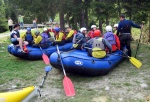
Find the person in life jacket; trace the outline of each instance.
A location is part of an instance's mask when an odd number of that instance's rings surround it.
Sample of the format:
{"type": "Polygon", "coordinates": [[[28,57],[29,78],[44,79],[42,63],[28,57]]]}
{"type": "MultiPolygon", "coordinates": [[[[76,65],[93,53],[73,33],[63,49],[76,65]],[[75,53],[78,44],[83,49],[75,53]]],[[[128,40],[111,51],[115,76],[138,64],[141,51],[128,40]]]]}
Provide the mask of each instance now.
{"type": "Polygon", "coordinates": [[[94,35],[94,32],[97,28],[96,29],[96,25],[92,25],[91,28],[90,32],[88,33],[87,37],[89,37],[89,39],[94,38],[93,33],[94,35]]]}
{"type": "Polygon", "coordinates": [[[27,41],[23,41],[21,37],[20,39],[20,32],[19,34],[20,25],[19,24],[15,24],[14,26],[14,30],[11,32],[10,39],[11,41],[14,46],[15,49],[17,46],[20,46],[20,48],[19,52],[23,53],[27,53],[23,50],[23,46],[29,45],[28,44],[28,42],[27,41]]]}
{"type": "Polygon", "coordinates": [[[61,29],[57,27],[54,28],[55,32],[55,43],[54,41],[53,45],[64,45],[65,43],[65,34],[59,30],[61,29]]]}
{"type": "Polygon", "coordinates": [[[88,30],[84,27],[82,27],[78,33],[74,35],[73,42],[73,47],[76,49],[80,49],[81,50],[83,46],[83,45],[86,41],[86,39],[85,35],[87,31],[88,30]]]}
{"type": "Polygon", "coordinates": [[[48,48],[49,46],[49,39],[47,34],[45,33],[40,34],[39,30],[35,30],[34,34],[36,35],[34,42],[33,47],[37,47],[48,48]]]}
{"type": "Polygon", "coordinates": [[[111,53],[112,51],[111,44],[104,38],[100,37],[101,32],[99,31],[101,30],[95,30],[93,36],[95,37],[89,40],[84,44],[84,48],[87,48],[88,50],[88,55],[96,58],[104,58],[105,57],[107,53],[111,53]],[[106,48],[110,49],[109,50],[109,52],[106,52],[106,48]]]}
{"type": "Polygon", "coordinates": [[[73,38],[74,35],[78,33],[77,32],[76,30],[73,30],[69,27],[66,28],[66,29],[68,33],[65,39],[66,44],[67,43],[72,42],[73,38]]]}
{"type": "Polygon", "coordinates": [[[49,39],[51,36],[51,34],[50,34],[48,29],[45,27],[44,26],[43,31],[42,33],[46,33],[48,36],[49,39]]]}
{"type": "Polygon", "coordinates": [[[29,43],[29,45],[32,45],[33,43],[34,37],[35,39],[35,35],[32,31],[31,33],[31,28],[27,28],[26,30],[28,30],[20,37],[29,43]]]}
{"type": "Polygon", "coordinates": [[[118,24],[114,24],[114,34],[117,34],[118,24]]]}
{"type": "Polygon", "coordinates": [[[119,36],[121,48],[120,48],[123,52],[124,48],[125,47],[126,47],[128,51],[128,56],[132,57],[131,56],[132,52],[130,47],[131,39],[132,41],[131,32],[131,27],[140,28],[144,27],[142,26],[144,25],[140,26],[135,24],[130,20],[126,20],[124,15],[122,14],[118,17],[120,17],[120,20],[117,31],[117,36],[119,36]]]}
{"type": "Polygon", "coordinates": [[[112,33],[112,27],[110,26],[106,26],[106,32],[103,36],[111,45],[112,46],[112,50],[113,52],[117,50],[120,50],[120,42],[118,36],[116,34],[112,33]]]}

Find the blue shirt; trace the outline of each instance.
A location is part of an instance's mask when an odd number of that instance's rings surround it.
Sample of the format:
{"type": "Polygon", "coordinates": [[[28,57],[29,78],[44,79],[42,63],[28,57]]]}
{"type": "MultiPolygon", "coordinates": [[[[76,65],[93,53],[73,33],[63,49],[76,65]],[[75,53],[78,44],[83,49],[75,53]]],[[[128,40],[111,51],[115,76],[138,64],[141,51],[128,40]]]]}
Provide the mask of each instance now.
{"type": "Polygon", "coordinates": [[[130,20],[127,20],[125,19],[121,21],[120,20],[117,31],[117,35],[119,35],[119,31],[121,33],[131,33],[131,26],[137,28],[141,28],[141,27],[135,24],[130,20]]]}

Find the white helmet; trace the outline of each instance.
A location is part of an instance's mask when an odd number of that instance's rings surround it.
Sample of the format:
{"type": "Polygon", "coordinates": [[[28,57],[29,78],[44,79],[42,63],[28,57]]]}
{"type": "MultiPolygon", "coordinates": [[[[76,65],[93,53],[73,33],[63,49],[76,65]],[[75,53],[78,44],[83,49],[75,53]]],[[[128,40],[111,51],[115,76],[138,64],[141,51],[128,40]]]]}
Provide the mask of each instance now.
{"type": "Polygon", "coordinates": [[[114,27],[118,27],[118,24],[114,24],[114,27]]]}
{"type": "Polygon", "coordinates": [[[110,26],[106,26],[106,31],[108,32],[112,32],[112,27],[110,26]]]}
{"type": "Polygon", "coordinates": [[[96,28],[96,25],[92,25],[91,28],[92,30],[92,28],[96,28]]]}
{"type": "Polygon", "coordinates": [[[42,30],[44,31],[47,31],[48,29],[46,27],[42,30]]]}
{"type": "Polygon", "coordinates": [[[80,32],[84,32],[82,31],[88,30],[84,27],[83,26],[80,30],[80,32]]]}

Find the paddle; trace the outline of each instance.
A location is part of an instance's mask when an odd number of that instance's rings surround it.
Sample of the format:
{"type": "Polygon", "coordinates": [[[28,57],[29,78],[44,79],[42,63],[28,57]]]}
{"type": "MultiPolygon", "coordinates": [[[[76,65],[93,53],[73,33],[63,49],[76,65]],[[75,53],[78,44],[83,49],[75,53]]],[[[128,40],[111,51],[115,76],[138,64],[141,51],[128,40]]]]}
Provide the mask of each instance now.
{"type": "Polygon", "coordinates": [[[66,96],[74,96],[75,94],[74,86],[72,82],[66,75],[65,69],[63,65],[63,64],[60,53],[58,46],[59,45],[56,45],[58,54],[58,56],[60,59],[61,64],[63,71],[64,74],[63,85],[66,96]]]}
{"type": "MultiPolygon", "coordinates": [[[[121,56],[123,57],[129,58],[130,62],[137,68],[139,68],[143,65],[142,64],[140,61],[133,57],[130,57],[124,53],[124,52],[120,50],[125,56],[121,56]]],[[[93,48],[83,47],[87,49],[91,49],[93,48]]],[[[115,55],[117,54],[112,54],[115,55]]],[[[122,55],[118,55],[120,56],[122,55]]]]}
{"type": "Polygon", "coordinates": [[[41,47],[40,48],[43,54],[42,55],[43,60],[45,64],[49,65],[50,63],[48,56],[45,54],[44,53],[41,47]]]}
{"type": "Polygon", "coordinates": [[[137,47],[135,57],[136,59],[137,52],[139,48],[139,44],[141,39],[142,34],[142,30],[141,28],[141,32],[140,36],[137,47]]]}
{"type": "Polygon", "coordinates": [[[45,66],[45,72],[46,72],[41,84],[39,87],[42,88],[45,81],[47,77],[49,70],[50,72],[52,68],[50,67],[52,66],[45,66]]]}
{"type": "Polygon", "coordinates": [[[130,61],[136,68],[139,68],[143,65],[142,64],[140,61],[133,57],[129,57],[127,54],[120,50],[124,55],[128,57],[130,61]]]}

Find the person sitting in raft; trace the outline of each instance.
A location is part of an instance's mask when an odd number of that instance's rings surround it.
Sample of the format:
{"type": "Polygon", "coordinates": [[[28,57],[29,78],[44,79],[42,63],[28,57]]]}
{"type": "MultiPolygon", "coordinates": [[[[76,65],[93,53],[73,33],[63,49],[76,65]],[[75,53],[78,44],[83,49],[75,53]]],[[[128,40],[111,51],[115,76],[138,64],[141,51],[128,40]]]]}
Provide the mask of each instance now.
{"type": "Polygon", "coordinates": [[[117,50],[120,50],[120,41],[117,35],[113,33],[112,32],[112,27],[110,26],[106,26],[106,32],[103,36],[111,45],[112,46],[112,50],[113,52],[117,50]]]}
{"type": "Polygon", "coordinates": [[[96,26],[97,25],[92,25],[91,28],[90,32],[88,33],[87,37],[89,37],[89,39],[94,38],[93,34],[96,29],[97,29],[96,26]]]}
{"type": "Polygon", "coordinates": [[[10,39],[12,43],[12,45],[13,43],[15,48],[18,46],[20,46],[20,48],[19,52],[23,53],[27,53],[23,50],[23,46],[28,45],[28,42],[27,41],[23,41],[21,37],[20,39],[20,32],[19,34],[20,25],[19,24],[15,24],[14,26],[14,30],[11,32],[10,39]]]}
{"type": "Polygon", "coordinates": [[[67,43],[72,42],[73,38],[74,35],[78,33],[77,32],[76,30],[73,30],[69,27],[66,28],[66,29],[68,33],[65,39],[66,44],[67,43]]]}
{"type": "Polygon", "coordinates": [[[100,37],[101,32],[99,31],[101,30],[95,30],[93,34],[93,37],[95,37],[89,40],[84,44],[84,48],[87,48],[88,50],[88,55],[92,57],[99,58],[104,58],[106,55],[106,46],[109,50],[108,54],[109,53],[113,52],[112,51],[111,44],[104,38],[100,37]]]}
{"type": "Polygon", "coordinates": [[[43,27],[43,32],[41,33],[46,33],[48,36],[49,39],[51,36],[51,34],[50,34],[48,29],[45,27],[44,29],[43,27]]]}
{"type": "Polygon", "coordinates": [[[34,33],[32,31],[31,33],[31,28],[27,28],[26,30],[28,30],[20,37],[29,43],[29,45],[32,45],[33,43],[34,38],[36,37],[34,33]]]}
{"type": "Polygon", "coordinates": [[[85,27],[83,27],[79,30],[81,31],[76,34],[75,35],[73,39],[73,47],[76,49],[81,49],[79,50],[83,49],[82,46],[86,41],[85,35],[87,30],[85,27]]]}
{"type": "Polygon", "coordinates": [[[117,34],[118,24],[114,24],[114,32],[115,30],[114,34],[117,34]]]}
{"type": "Polygon", "coordinates": [[[54,41],[53,45],[64,45],[65,43],[65,35],[61,30],[60,32],[60,28],[56,27],[55,29],[54,27],[55,33],[55,43],[54,41]]]}
{"type": "Polygon", "coordinates": [[[36,35],[33,46],[34,47],[48,48],[49,46],[49,42],[48,35],[45,33],[40,34],[40,31],[39,30],[35,30],[34,34],[36,35]]]}

